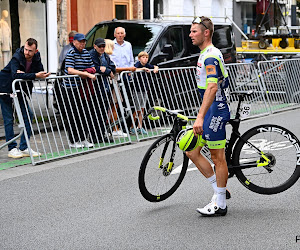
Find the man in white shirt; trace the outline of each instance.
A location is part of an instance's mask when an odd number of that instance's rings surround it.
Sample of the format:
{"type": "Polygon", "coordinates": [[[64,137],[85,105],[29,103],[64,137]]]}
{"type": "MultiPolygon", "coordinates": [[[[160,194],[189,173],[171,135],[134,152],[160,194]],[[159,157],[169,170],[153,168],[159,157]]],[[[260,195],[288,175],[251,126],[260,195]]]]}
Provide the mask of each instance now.
{"type": "Polygon", "coordinates": [[[117,68],[122,68],[133,67],[134,65],[134,61],[131,43],[124,40],[124,39],[126,35],[125,29],[122,27],[117,27],[114,32],[114,38],[115,36],[114,42],[115,46],[114,47],[113,54],[111,55],[111,59],[113,60],[116,65],[117,68]]]}
{"type": "MultiPolygon", "coordinates": [[[[126,33],[125,29],[122,27],[116,27],[114,33],[114,48],[113,53],[111,56],[112,61],[115,63],[117,72],[126,71],[135,71],[133,54],[132,47],[131,43],[124,40],[126,33]]],[[[129,86],[131,78],[130,74],[124,74],[123,77],[123,81],[125,85],[128,98],[131,99],[130,91],[129,86]]],[[[115,136],[119,136],[123,137],[123,136],[127,137],[127,134],[122,132],[122,131],[117,129],[116,131],[113,131],[112,135],[115,136]]]]}

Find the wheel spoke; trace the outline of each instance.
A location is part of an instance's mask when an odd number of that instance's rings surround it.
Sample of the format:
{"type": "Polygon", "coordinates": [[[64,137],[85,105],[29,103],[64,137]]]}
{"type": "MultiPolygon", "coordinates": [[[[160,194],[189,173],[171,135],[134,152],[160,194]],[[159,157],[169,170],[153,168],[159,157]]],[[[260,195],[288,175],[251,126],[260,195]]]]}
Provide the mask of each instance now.
{"type": "Polygon", "coordinates": [[[297,169],[297,161],[299,161],[299,156],[297,156],[297,148],[299,148],[299,140],[289,131],[277,125],[261,125],[263,126],[258,126],[246,132],[242,137],[261,151],[259,151],[249,145],[242,142],[237,143],[234,159],[233,161],[234,165],[242,164],[246,165],[257,161],[262,165],[267,161],[261,156],[261,152],[271,161],[265,166],[237,169],[236,174],[240,181],[253,191],[260,193],[269,193],[267,194],[282,192],[291,186],[299,177],[300,173],[300,169],[297,169]]]}

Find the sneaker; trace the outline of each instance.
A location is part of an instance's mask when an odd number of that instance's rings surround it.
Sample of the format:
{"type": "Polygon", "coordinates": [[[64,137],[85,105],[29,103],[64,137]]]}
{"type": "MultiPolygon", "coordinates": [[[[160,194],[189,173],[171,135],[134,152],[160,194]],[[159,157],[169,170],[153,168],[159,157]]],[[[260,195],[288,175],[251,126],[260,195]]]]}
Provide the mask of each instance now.
{"type": "Polygon", "coordinates": [[[204,216],[225,216],[227,213],[227,206],[223,209],[219,207],[218,206],[215,202],[211,202],[203,208],[197,208],[197,212],[204,216]]]}
{"type": "Polygon", "coordinates": [[[113,137],[111,136],[105,136],[103,141],[107,143],[113,143],[114,141],[113,137]]]}
{"type": "Polygon", "coordinates": [[[136,133],[134,128],[131,128],[130,130],[130,134],[135,135],[136,133]]]}
{"type": "Polygon", "coordinates": [[[144,135],[148,135],[148,134],[144,128],[141,128],[137,130],[138,133],[144,135]]]}
{"type": "Polygon", "coordinates": [[[15,158],[22,158],[23,156],[22,152],[17,148],[15,148],[11,149],[8,153],[8,157],[15,158]]]}
{"type": "Polygon", "coordinates": [[[85,140],[80,143],[82,143],[84,147],[90,148],[96,146],[94,144],[89,142],[90,141],[85,140]]]}
{"type": "MultiPolygon", "coordinates": [[[[29,156],[30,156],[30,153],[28,148],[22,151],[20,151],[23,155],[24,157],[29,156]]],[[[34,158],[35,157],[41,156],[41,153],[35,152],[35,151],[31,149],[31,154],[34,158]]]]}
{"type": "Polygon", "coordinates": [[[113,131],[112,134],[112,136],[119,137],[127,137],[127,134],[122,132],[121,130],[116,130],[118,131],[113,131]]]}
{"type": "Polygon", "coordinates": [[[81,148],[85,146],[85,145],[80,142],[77,142],[73,143],[69,142],[69,146],[72,148],[81,148]]]}

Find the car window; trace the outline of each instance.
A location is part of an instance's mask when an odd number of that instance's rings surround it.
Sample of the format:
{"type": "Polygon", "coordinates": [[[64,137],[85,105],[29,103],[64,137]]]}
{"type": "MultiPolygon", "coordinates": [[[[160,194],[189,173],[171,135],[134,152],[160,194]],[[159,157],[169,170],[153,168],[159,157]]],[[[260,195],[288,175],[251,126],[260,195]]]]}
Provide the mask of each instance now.
{"type": "Polygon", "coordinates": [[[119,24],[121,23],[106,23],[97,26],[87,34],[87,43],[86,48],[91,49],[95,40],[100,37],[107,39],[114,39],[114,28],[121,26],[125,28],[126,34],[125,40],[131,42],[132,46],[134,57],[136,57],[140,51],[148,51],[156,37],[162,28],[162,26],[157,24],[145,24],[125,23],[119,24]]]}
{"type": "Polygon", "coordinates": [[[160,39],[155,50],[155,54],[157,54],[160,52],[162,52],[165,45],[166,44],[171,44],[173,49],[174,54],[174,58],[181,56],[182,53],[184,48],[183,43],[183,35],[182,28],[172,28],[166,32],[160,39]]]}
{"type": "Polygon", "coordinates": [[[218,49],[228,48],[232,47],[233,43],[232,45],[231,31],[231,27],[229,26],[215,26],[215,30],[214,32],[212,41],[215,47],[220,48],[218,49]]]}

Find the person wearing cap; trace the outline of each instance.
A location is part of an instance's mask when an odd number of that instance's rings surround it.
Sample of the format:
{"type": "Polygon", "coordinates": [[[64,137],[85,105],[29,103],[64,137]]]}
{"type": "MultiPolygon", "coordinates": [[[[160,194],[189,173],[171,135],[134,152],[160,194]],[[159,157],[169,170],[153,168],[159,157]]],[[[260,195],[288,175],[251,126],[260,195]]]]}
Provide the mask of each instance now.
{"type": "Polygon", "coordinates": [[[90,118],[90,112],[88,106],[87,101],[81,97],[82,85],[85,80],[96,80],[95,72],[96,72],[92,59],[89,53],[85,48],[86,42],[86,38],[84,34],[78,33],[74,37],[72,47],[68,52],[65,59],[65,66],[62,72],[66,75],[77,75],[80,77],[71,77],[65,78],[60,82],[60,86],[62,94],[59,105],[63,116],[65,120],[66,129],[68,133],[69,142],[69,146],[75,148],[90,147],[94,147],[94,144],[89,142],[88,139],[90,135],[88,126],[90,118]]]}
{"type": "Polygon", "coordinates": [[[93,49],[89,51],[93,61],[97,73],[102,74],[97,77],[97,84],[95,84],[95,94],[92,98],[96,111],[94,114],[93,121],[98,120],[100,127],[96,125],[96,129],[98,136],[98,138],[105,134],[105,123],[107,119],[108,104],[108,100],[110,88],[109,83],[108,77],[113,77],[116,71],[116,67],[114,63],[110,58],[105,52],[105,46],[106,46],[104,38],[99,38],[95,40],[93,49]]]}
{"type": "Polygon", "coordinates": [[[59,67],[60,67],[63,61],[64,60],[67,53],[72,47],[73,42],[74,38],[74,35],[78,32],[74,30],[73,30],[69,33],[68,38],[69,36],[69,44],[68,44],[63,47],[59,56],[59,67]]]}

